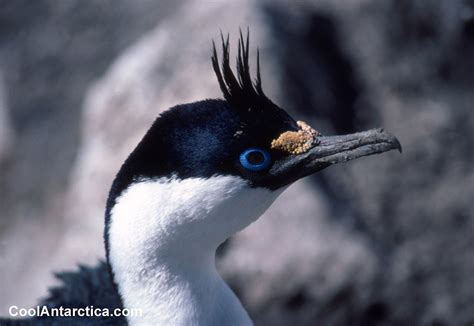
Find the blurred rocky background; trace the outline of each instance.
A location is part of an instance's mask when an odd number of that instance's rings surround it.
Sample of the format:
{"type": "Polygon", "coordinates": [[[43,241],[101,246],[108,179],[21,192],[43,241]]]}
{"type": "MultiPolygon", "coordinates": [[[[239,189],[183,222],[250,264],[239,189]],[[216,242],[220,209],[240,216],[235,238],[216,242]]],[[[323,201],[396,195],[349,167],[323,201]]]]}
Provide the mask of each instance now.
{"type": "Polygon", "coordinates": [[[239,27],[250,27],[252,48],[260,47],[265,92],[297,117],[308,121],[325,134],[344,133],[381,126],[400,138],[404,154],[389,153],[334,167],[290,187],[259,221],[230,240],[218,254],[218,268],[244,303],[257,325],[472,325],[474,321],[474,157],[474,2],[466,0],[440,1],[431,0],[279,1],[240,0],[231,2],[190,0],[14,1],[0,0],[0,314],[6,315],[10,305],[31,306],[55,283],[52,271],[75,269],[78,262],[92,265],[103,256],[102,234],[104,202],[114,174],[157,114],[175,104],[221,96],[210,63],[211,39],[219,39],[219,30],[230,32],[231,40],[237,39],[239,27]]]}

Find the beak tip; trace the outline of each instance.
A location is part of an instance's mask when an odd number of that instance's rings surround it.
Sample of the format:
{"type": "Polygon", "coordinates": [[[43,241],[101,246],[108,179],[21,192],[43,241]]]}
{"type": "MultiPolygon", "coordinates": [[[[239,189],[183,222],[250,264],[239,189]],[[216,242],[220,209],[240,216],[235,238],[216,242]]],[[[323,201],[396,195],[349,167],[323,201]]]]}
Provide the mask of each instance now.
{"type": "Polygon", "coordinates": [[[401,144],[397,137],[394,136],[386,132],[385,131],[383,128],[379,128],[375,129],[379,134],[383,134],[387,135],[385,137],[389,136],[388,137],[388,142],[391,144],[392,148],[390,149],[397,149],[401,154],[403,150],[401,144]]]}
{"type": "Polygon", "coordinates": [[[400,152],[398,153],[402,153],[403,151],[402,146],[399,140],[395,137],[394,138],[394,144],[395,148],[400,152]]]}

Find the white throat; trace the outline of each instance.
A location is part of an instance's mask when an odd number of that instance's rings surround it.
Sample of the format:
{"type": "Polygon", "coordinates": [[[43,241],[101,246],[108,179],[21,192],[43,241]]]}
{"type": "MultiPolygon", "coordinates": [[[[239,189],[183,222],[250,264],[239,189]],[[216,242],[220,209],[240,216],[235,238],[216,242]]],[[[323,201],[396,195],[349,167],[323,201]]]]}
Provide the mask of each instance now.
{"type": "Polygon", "coordinates": [[[215,268],[215,251],[222,242],[257,219],[271,204],[281,192],[258,188],[251,188],[242,178],[231,176],[215,176],[210,178],[190,178],[182,180],[175,178],[163,178],[138,182],[131,185],[118,197],[111,211],[111,219],[109,229],[109,258],[119,290],[126,308],[140,308],[143,313],[141,317],[128,317],[129,324],[172,325],[248,325],[253,323],[235,295],[218,274],[215,268]]]}

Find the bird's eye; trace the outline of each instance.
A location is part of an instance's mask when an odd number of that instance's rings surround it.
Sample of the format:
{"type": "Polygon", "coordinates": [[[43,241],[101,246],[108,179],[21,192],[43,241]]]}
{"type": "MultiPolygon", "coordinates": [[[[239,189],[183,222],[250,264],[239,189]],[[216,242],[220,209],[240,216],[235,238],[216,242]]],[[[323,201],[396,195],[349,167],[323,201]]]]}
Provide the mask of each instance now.
{"type": "Polygon", "coordinates": [[[248,170],[253,171],[260,171],[264,170],[270,166],[271,160],[270,153],[264,149],[254,148],[250,148],[241,153],[240,158],[240,162],[243,167],[248,170]]]}

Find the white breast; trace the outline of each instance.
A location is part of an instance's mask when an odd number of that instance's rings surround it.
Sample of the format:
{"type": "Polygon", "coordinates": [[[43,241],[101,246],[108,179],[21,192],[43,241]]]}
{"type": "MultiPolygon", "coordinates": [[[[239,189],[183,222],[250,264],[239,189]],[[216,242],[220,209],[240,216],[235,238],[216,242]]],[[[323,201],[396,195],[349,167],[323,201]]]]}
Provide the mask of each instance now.
{"type": "Polygon", "coordinates": [[[153,180],[143,180],[128,187],[117,200],[111,212],[111,222],[109,230],[109,257],[119,289],[126,308],[142,308],[143,316],[128,321],[137,324],[170,325],[242,325],[251,324],[249,317],[234,294],[222,280],[215,269],[214,258],[216,247],[230,236],[253,222],[267,209],[280,193],[261,188],[251,188],[244,179],[233,176],[216,176],[209,178],[190,178],[182,180],[175,178],[164,178],[153,180]]]}

